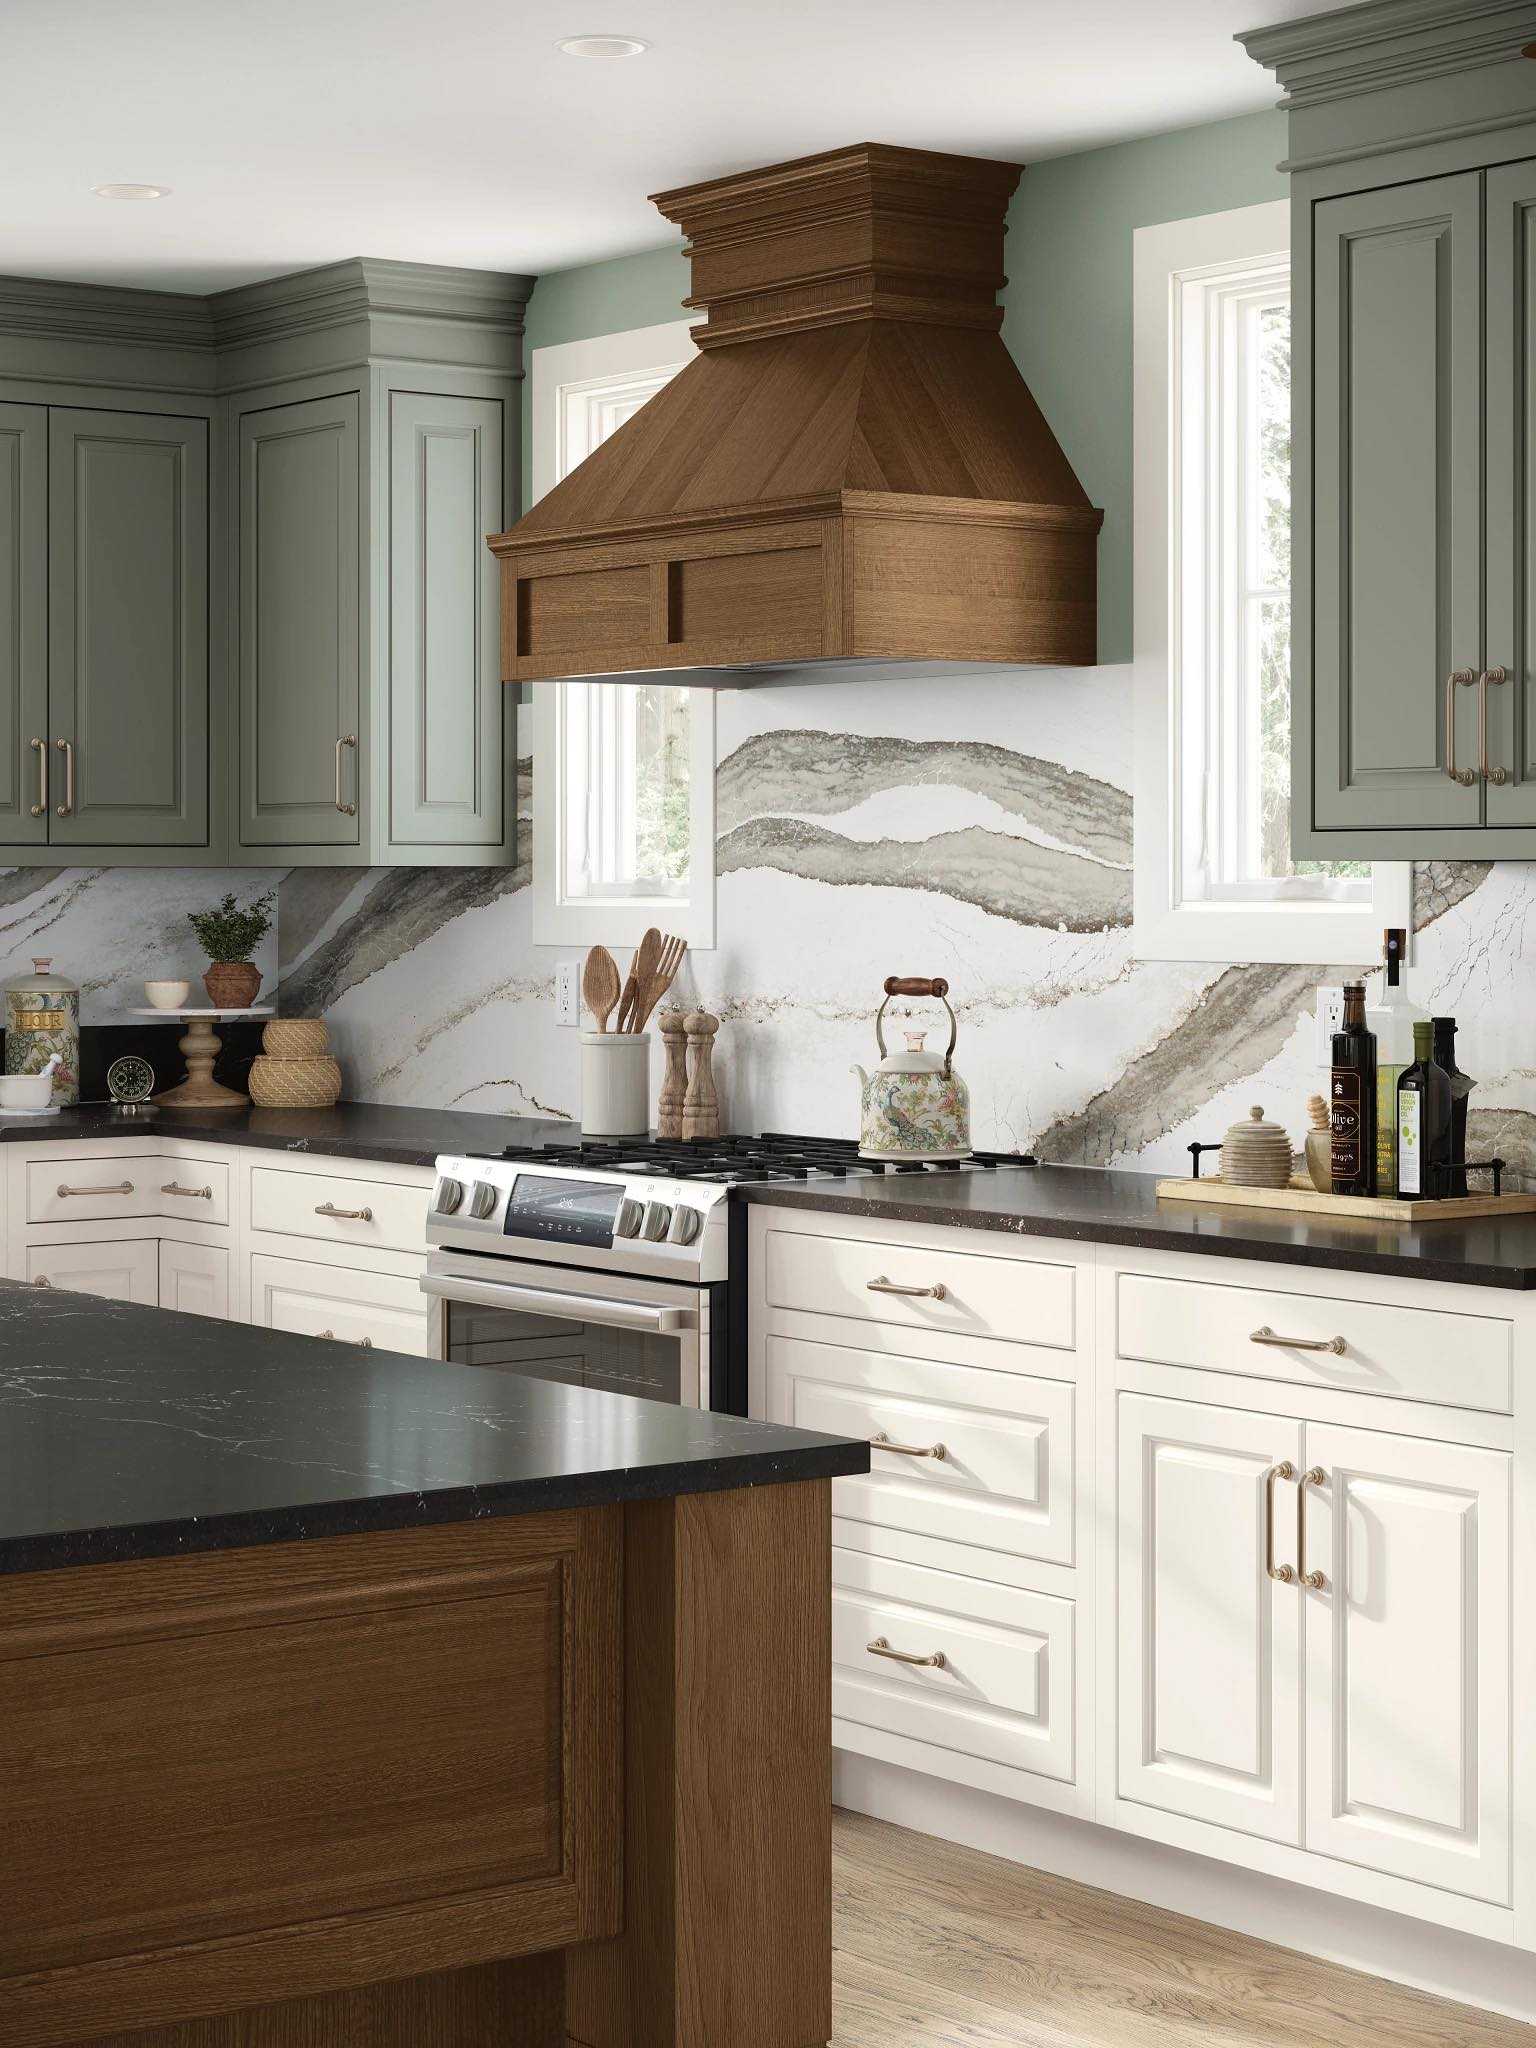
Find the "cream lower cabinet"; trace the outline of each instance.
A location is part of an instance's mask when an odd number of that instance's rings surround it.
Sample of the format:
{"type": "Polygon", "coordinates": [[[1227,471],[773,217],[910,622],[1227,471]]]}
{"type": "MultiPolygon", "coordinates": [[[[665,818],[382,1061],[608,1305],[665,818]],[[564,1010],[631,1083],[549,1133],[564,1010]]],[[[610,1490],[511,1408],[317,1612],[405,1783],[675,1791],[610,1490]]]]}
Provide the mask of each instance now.
{"type": "Polygon", "coordinates": [[[251,1258],[250,1321],[265,1326],[400,1352],[424,1354],[428,1347],[428,1315],[417,1279],[258,1253],[251,1258]]]}
{"type": "Polygon", "coordinates": [[[58,1243],[27,1247],[24,1276],[33,1283],[151,1305],[159,1301],[159,1244],[155,1238],[58,1243]]]}
{"type": "Polygon", "coordinates": [[[230,1253],[225,1247],[163,1239],[159,1246],[159,1283],[158,1300],[160,1306],[227,1320],[230,1312],[230,1253]]]}

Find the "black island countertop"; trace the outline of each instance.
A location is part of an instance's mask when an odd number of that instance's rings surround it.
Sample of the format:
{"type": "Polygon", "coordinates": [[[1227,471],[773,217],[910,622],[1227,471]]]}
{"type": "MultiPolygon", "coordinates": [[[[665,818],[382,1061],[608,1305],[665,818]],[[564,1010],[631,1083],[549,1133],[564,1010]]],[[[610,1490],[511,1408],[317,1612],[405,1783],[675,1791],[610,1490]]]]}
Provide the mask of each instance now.
{"type": "Polygon", "coordinates": [[[0,1281],[0,1574],[155,1557],[849,1474],[869,1469],[868,1444],[603,1392],[415,1358],[87,1295],[0,1281]]]}
{"type": "Polygon", "coordinates": [[[0,1141],[35,1143],[59,1140],[141,1138],[151,1135],[429,1167],[440,1153],[496,1154],[508,1146],[574,1142],[581,1134],[573,1121],[517,1118],[498,1114],[343,1101],[327,1108],[282,1110],[248,1106],[225,1110],[147,1110],[126,1114],[107,1103],[85,1103],[61,1110],[58,1116],[27,1117],[0,1113],[0,1141]]]}
{"type": "Polygon", "coordinates": [[[1536,1212],[1412,1225],[1346,1217],[1337,1219],[1158,1199],[1155,1174],[1048,1165],[972,1172],[896,1173],[874,1178],[753,1184],[739,1192],[748,1203],[872,1219],[1195,1254],[1511,1290],[1536,1288],[1536,1212]]]}

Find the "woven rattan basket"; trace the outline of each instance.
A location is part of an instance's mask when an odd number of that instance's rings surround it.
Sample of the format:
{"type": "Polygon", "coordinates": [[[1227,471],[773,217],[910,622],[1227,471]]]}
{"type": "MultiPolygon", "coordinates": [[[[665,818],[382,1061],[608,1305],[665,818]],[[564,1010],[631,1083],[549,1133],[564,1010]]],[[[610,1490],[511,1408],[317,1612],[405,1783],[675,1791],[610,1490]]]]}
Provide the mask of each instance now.
{"type": "Polygon", "coordinates": [[[264,1052],[277,1059],[288,1060],[321,1056],[329,1052],[328,1028],[320,1019],[276,1018],[265,1025],[262,1041],[264,1052]]]}
{"type": "Polygon", "coordinates": [[[331,1106],[341,1094],[341,1070],[335,1058],[328,1055],[294,1058],[275,1058],[263,1054],[255,1059],[249,1072],[248,1087],[253,1102],[264,1108],[314,1108],[331,1106]]]}

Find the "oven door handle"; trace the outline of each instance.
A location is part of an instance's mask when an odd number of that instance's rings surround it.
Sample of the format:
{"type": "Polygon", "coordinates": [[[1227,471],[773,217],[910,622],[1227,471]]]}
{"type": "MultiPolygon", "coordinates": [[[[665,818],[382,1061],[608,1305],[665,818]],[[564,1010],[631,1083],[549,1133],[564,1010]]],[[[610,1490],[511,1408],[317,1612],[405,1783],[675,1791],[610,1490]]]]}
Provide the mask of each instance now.
{"type": "Polygon", "coordinates": [[[452,1302],[461,1302],[567,1317],[573,1320],[646,1333],[665,1334],[689,1327],[693,1317],[684,1309],[527,1286],[429,1272],[422,1275],[419,1285],[424,1293],[452,1302]]]}

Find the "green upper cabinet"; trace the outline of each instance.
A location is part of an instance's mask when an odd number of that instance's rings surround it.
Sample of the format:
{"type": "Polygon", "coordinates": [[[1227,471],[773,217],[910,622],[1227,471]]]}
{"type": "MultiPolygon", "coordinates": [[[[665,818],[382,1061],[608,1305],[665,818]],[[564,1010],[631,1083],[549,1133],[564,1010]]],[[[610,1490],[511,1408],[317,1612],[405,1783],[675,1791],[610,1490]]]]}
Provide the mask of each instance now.
{"type": "Polygon", "coordinates": [[[346,391],[331,397],[246,411],[239,426],[239,838],[242,848],[357,847],[359,843],[360,738],[360,455],[358,394],[346,391]]]}
{"type": "Polygon", "coordinates": [[[42,405],[0,403],[0,847],[47,844],[48,828],[46,779],[49,737],[47,697],[47,486],[48,412],[42,405]]]}
{"type": "Polygon", "coordinates": [[[507,745],[513,714],[500,678],[496,566],[483,537],[503,527],[503,403],[397,390],[390,393],[389,760],[389,840],[397,855],[416,847],[426,859],[438,848],[482,849],[487,858],[499,858],[514,800],[507,745]]]}
{"type": "Polygon", "coordinates": [[[1487,687],[1491,764],[1508,770],[1504,782],[1490,780],[1486,793],[1488,821],[1493,826],[1536,827],[1536,544],[1536,298],[1536,161],[1496,167],[1487,176],[1487,615],[1484,648],[1490,678],[1502,669],[1505,681],[1487,687]]]}
{"type": "Polygon", "coordinates": [[[209,841],[208,508],[208,430],[204,419],[54,408],[49,415],[49,735],[52,741],[50,845],[66,849],[206,849],[209,841]]]}

